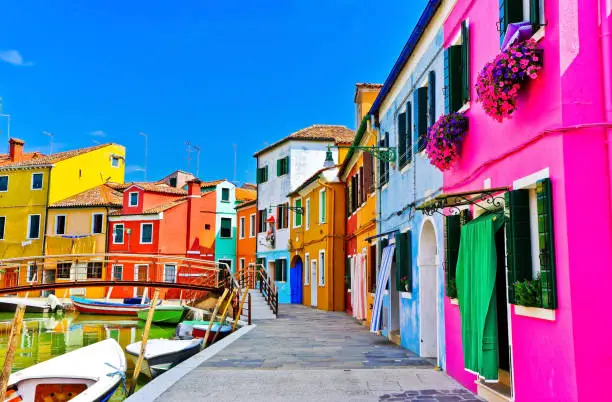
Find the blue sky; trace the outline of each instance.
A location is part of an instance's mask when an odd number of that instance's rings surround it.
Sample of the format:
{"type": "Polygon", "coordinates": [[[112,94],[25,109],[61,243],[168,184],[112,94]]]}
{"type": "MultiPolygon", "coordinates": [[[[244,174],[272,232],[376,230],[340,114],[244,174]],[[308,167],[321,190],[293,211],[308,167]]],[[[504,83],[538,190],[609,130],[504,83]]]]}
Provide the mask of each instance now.
{"type": "MultiPolygon", "coordinates": [[[[49,140],[42,131],[54,133],[54,151],[93,145],[97,142],[117,142],[127,147],[127,180],[143,180],[144,138],[137,133],[144,131],[149,137],[148,179],[158,179],[177,169],[196,171],[195,152],[189,168],[185,143],[189,141],[201,149],[199,176],[203,179],[234,178],[234,143],[238,152],[237,181],[254,181],[255,167],[254,151],[310,124],[342,124],[354,129],[354,82],[383,82],[407,39],[426,2],[422,0],[347,0],[175,1],[142,0],[97,2],[65,0],[49,2],[25,0],[3,1],[0,29],[0,95],[3,99],[3,112],[11,114],[11,135],[26,140],[26,149],[48,152],[49,140]]],[[[0,119],[0,151],[6,151],[6,119],[0,119]]]]}

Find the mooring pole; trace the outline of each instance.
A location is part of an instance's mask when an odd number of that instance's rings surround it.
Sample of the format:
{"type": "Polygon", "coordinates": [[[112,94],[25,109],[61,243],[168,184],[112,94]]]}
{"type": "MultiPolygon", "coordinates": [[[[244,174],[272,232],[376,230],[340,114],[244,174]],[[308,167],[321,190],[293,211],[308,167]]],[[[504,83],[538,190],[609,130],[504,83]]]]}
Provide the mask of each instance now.
{"type": "Polygon", "coordinates": [[[160,290],[159,288],[156,288],[152,299],[142,337],[141,344],[140,352],[135,366],[133,375],[132,379],[128,393],[128,396],[133,394],[141,368],[144,358],[145,351],[149,333],[155,309],[156,304],[159,296],[160,290]]]}
{"type": "Polygon", "coordinates": [[[25,305],[19,304],[17,307],[13,321],[13,325],[9,337],[5,359],[1,375],[0,376],[0,401],[4,401],[6,397],[7,386],[11,371],[17,345],[18,337],[23,323],[23,319],[25,311],[25,305]]]}

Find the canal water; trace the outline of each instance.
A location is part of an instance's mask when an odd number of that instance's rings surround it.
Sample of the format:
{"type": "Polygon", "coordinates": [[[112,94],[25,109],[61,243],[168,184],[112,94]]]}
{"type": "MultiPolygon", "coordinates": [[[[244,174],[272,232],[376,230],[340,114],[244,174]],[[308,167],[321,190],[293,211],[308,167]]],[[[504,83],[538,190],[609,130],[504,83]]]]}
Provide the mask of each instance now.
{"type": "MultiPolygon", "coordinates": [[[[24,323],[24,328],[20,336],[12,369],[14,372],[47,360],[59,355],[72,351],[108,338],[116,339],[124,350],[127,345],[141,340],[144,327],[144,322],[129,316],[113,316],[87,315],[75,313],[67,313],[62,315],[25,314],[24,323]]],[[[0,365],[4,362],[13,313],[0,313],[0,365]]],[[[152,325],[149,334],[149,339],[160,338],[170,339],[174,335],[175,327],[159,326],[152,325]]],[[[125,399],[124,391],[121,386],[110,401],[121,401],[125,399]]],[[[129,382],[133,372],[133,363],[126,357],[128,368],[126,376],[129,382]]],[[[141,374],[139,378],[137,389],[141,387],[149,381],[147,377],[141,374]]]]}

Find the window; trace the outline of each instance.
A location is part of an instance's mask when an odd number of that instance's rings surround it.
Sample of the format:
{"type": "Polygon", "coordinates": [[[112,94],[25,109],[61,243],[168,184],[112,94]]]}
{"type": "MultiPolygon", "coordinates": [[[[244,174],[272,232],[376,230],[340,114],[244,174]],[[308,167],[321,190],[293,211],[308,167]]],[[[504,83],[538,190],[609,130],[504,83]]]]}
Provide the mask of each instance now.
{"type": "Polygon", "coordinates": [[[303,211],[301,210],[302,204],[302,199],[298,199],[294,201],[295,212],[294,215],[294,227],[301,227],[302,223],[302,215],[303,211]]]}
{"type": "Polygon", "coordinates": [[[347,257],[345,263],[345,283],[346,289],[351,290],[352,288],[352,277],[351,273],[352,271],[352,267],[356,262],[356,258],[358,258],[354,256],[352,257],[347,257]]]}
{"type": "Polygon", "coordinates": [[[129,193],[129,205],[130,207],[137,206],[139,201],[139,193],[137,192],[133,192],[129,193]]]}
{"type": "Polygon", "coordinates": [[[285,229],[289,227],[289,207],[288,209],[289,204],[285,203],[278,206],[277,207],[277,228],[280,229],[285,229]]]}
{"type": "Polygon", "coordinates": [[[403,292],[412,292],[412,255],[411,232],[409,231],[404,233],[397,233],[395,236],[396,252],[395,250],[396,260],[396,281],[396,290],[403,292]]]}
{"type": "Polygon", "coordinates": [[[327,208],[326,201],[326,190],[321,190],[319,193],[319,223],[325,223],[326,221],[326,206],[327,208]]]}
{"type": "Polygon", "coordinates": [[[152,244],[153,240],[152,238],[153,234],[153,224],[151,223],[142,223],[141,225],[141,229],[140,244],[152,244]]]}
{"type": "Polygon", "coordinates": [[[240,270],[243,271],[244,271],[245,267],[245,258],[240,258],[239,263],[240,263],[239,267],[240,265],[240,270]]]}
{"type": "Polygon", "coordinates": [[[177,187],[177,178],[175,177],[173,177],[169,179],[169,185],[172,187],[177,187]]]}
{"type": "Polygon", "coordinates": [[[102,262],[91,262],[87,263],[87,279],[101,279],[102,277],[102,262]]]}
{"type": "Polygon", "coordinates": [[[115,224],[113,227],[113,244],[123,244],[124,242],[124,224],[115,224]]]}
{"type": "Polygon", "coordinates": [[[102,234],[103,232],[103,219],[104,215],[100,213],[95,213],[93,214],[92,215],[92,233],[95,234],[102,234]]]}
{"type": "MultiPolygon", "coordinates": [[[[388,183],[389,177],[389,162],[382,160],[384,159],[379,159],[379,179],[381,187],[388,183]]],[[[379,142],[379,146],[383,148],[389,148],[389,134],[390,133],[386,132],[382,139],[379,142]]]]}
{"type": "Polygon", "coordinates": [[[276,259],[274,265],[275,276],[274,279],[275,281],[284,282],[288,281],[287,280],[287,260],[285,259],[276,259]]]}
{"type": "Polygon", "coordinates": [[[277,160],[277,176],[282,176],[289,173],[289,156],[285,157],[277,160]]]}
{"type": "Polygon", "coordinates": [[[455,44],[446,49],[444,55],[444,64],[445,70],[444,74],[445,80],[445,109],[447,113],[452,112],[457,112],[465,103],[469,101],[469,93],[470,89],[469,78],[469,27],[466,21],[462,21],[461,27],[460,44],[455,44]]]}
{"type": "Polygon", "coordinates": [[[40,215],[29,215],[28,218],[28,239],[37,239],[39,238],[40,230],[40,215]]]}
{"type": "Polygon", "coordinates": [[[246,224],[245,217],[240,217],[240,224],[239,235],[240,239],[244,239],[245,237],[245,226],[246,224]]]}
{"type": "Polygon", "coordinates": [[[372,244],[369,248],[369,252],[366,265],[366,271],[368,275],[367,280],[368,283],[367,290],[370,293],[374,293],[375,291],[377,281],[376,258],[377,253],[376,252],[376,245],[372,244]]]}
{"type": "Polygon", "coordinates": [[[8,191],[8,176],[4,175],[6,176],[0,176],[0,192],[4,192],[8,191]]]}
{"type": "Polygon", "coordinates": [[[112,279],[118,281],[122,279],[123,273],[123,265],[113,265],[112,270],[112,279]]]}
{"type": "Polygon", "coordinates": [[[117,156],[113,155],[112,157],[111,155],[111,166],[115,168],[118,168],[120,165],[120,158],[117,156]]]}
{"type": "Polygon", "coordinates": [[[0,240],[4,240],[5,236],[5,229],[6,217],[2,216],[0,216],[0,240]]]}
{"type": "Polygon", "coordinates": [[[224,202],[229,202],[230,200],[230,189],[228,188],[222,188],[221,191],[221,201],[224,202]]]}
{"type": "Polygon", "coordinates": [[[66,220],[66,216],[64,215],[58,215],[56,216],[55,225],[55,234],[57,235],[61,235],[65,234],[66,220]]]}
{"type": "Polygon", "coordinates": [[[428,124],[427,117],[428,93],[428,87],[419,87],[414,93],[414,130],[415,128],[414,136],[417,146],[417,152],[425,151],[428,124]]]}
{"type": "Polygon", "coordinates": [[[310,264],[310,257],[309,253],[306,253],[305,256],[305,262],[304,267],[305,265],[304,274],[304,279],[303,281],[304,285],[309,285],[310,283],[310,274],[309,270],[310,264]]]}
{"type": "Polygon", "coordinates": [[[268,166],[263,166],[265,167],[258,168],[257,171],[257,184],[259,184],[267,182],[268,178],[268,166]]]}
{"type": "Polygon", "coordinates": [[[211,230],[211,225],[209,224],[205,224],[204,226],[205,230],[211,230]]]}
{"type": "Polygon", "coordinates": [[[267,222],[266,224],[267,218],[267,210],[263,209],[258,211],[258,232],[261,233],[265,233],[267,229],[267,222]]]}
{"type": "Polygon", "coordinates": [[[458,257],[461,229],[462,225],[468,222],[472,219],[471,211],[468,209],[462,209],[459,215],[454,215],[446,216],[444,226],[445,251],[446,265],[447,269],[445,270],[446,278],[446,295],[451,298],[457,298],[455,276],[458,257]]]}
{"type": "MultiPolygon", "coordinates": [[[[310,275],[314,276],[313,277],[313,282],[316,278],[315,277],[317,274],[317,261],[316,256],[311,262],[311,270],[310,275]]],[[[316,283],[312,282],[311,286],[316,286],[316,283]]]]}
{"type": "Polygon", "coordinates": [[[370,194],[375,191],[374,184],[374,179],[373,156],[368,153],[363,153],[363,158],[364,180],[364,189],[366,194],[370,194]]]}
{"type": "Polygon", "coordinates": [[[221,218],[221,222],[220,237],[223,238],[231,238],[232,236],[232,222],[231,218],[221,218]]]}
{"type": "Polygon", "coordinates": [[[536,32],[542,23],[541,18],[543,14],[542,4],[542,0],[499,0],[499,17],[500,45],[505,41],[506,32],[509,25],[515,23],[531,23],[532,28],[532,32],[536,32]]]}
{"type": "Polygon", "coordinates": [[[163,281],[169,283],[176,283],[176,265],[174,264],[164,264],[164,274],[163,281]]]}
{"type": "Polygon", "coordinates": [[[310,198],[307,198],[305,202],[305,221],[306,229],[308,230],[310,227],[310,198]]]}
{"type": "Polygon", "coordinates": [[[428,119],[428,127],[434,126],[436,119],[436,112],[435,108],[436,102],[436,76],[435,71],[431,70],[428,75],[428,86],[427,84],[428,94],[427,98],[428,100],[428,109],[427,113],[428,119]]]}
{"type": "Polygon", "coordinates": [[[256,215],[254,214],[252,214],[248,217],[250,218],[249,223],[249,233],[251,238],[255,237],[256,233],[256,215]]]}
{"type": "Polygon", "coordinates": [[[27,282],[35,282],[37,281],[38,269],[36,263],[30,263],[28,264],[27,277],[27,282]]]}
{"type": "Polygon", "coordinates": [[[56,267],[56,278],[59,279],[70,279],[71,268],[72,264],[69,262],[65,263],[58,263],[56,267]]]}
{"type": "Polygon", "coordinates": [[[410,136],[412,124],[412,106],[411,102],[407,102],[405,111],[398,114],[397,121],[398,153],[399,151],[399,167],[402,168],[412,161],[412,136],[410,136]]]}
{"type": "Polygon", "coordinates": [[[319,286],[324,286],[325,284],[325,268],[326,270],[325,261],[325,251],[321,250],[319,253],[319,270],[318,274],[319,286]]]}
{"type": "Polygon", "coordinates": [[[218,262],[220,265],[221,270],[222,269],[227,269],[230,273],[232,269],[232,260],[226,259],[222,259],[218,260],[218,262]]]}
{"type": "Polygon", "coordinates": [[[31,185],[31,189],[34,190],[38,190],[43,188],[43,173],[34,173],[32,174],[31,185]]]}

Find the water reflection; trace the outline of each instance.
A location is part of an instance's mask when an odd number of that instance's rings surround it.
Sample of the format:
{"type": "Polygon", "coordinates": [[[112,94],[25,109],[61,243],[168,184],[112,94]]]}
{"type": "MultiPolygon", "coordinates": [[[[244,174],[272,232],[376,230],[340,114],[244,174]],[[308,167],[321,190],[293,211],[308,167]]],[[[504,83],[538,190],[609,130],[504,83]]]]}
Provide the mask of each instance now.
{"type": "MultiPolygon", "coordinates": [[[[76,313],[61,315],[26,315],[12,368],[14,372],[63,354],[108,338],[112,338],[118,341],[123,349],[129,344],[140,340],[144,329],[144,323],[135,318],[127,316],[114,316],[84,315],[76,313]]],[[[0,313],[0,364],[4,363],[4,357],[8,343],[13,313],[0,313]]],[[[163,327],[152,325],[149,338],[171,338],[174,334],[174,327],[163,327]]],[[[112,401],[123,400],[122,392],[118,391],[112,401]]],[[[128,358],[128,379],[134,368],[128,358]]],[[[147,380],[144,375],[139,377],[143,385],[147,380]]]]}

